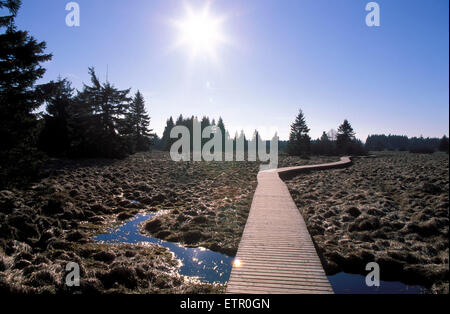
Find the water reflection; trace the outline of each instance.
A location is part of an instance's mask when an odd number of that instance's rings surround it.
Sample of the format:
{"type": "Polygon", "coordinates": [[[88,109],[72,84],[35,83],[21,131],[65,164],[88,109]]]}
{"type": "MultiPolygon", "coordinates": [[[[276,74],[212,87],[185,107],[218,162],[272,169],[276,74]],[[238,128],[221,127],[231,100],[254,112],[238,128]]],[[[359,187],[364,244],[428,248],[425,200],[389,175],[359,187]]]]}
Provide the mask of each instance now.
{"type": "Polygon", "coordinates": [[[380,281],[380,286],[378,287],[375,286],[371,287],[367,286],[365,282],[365,277],[360,275],[341,272],[335,275],[328,277],[333,289],[336,294],[419,294],[424,292],[424,288],[420,286],[410,286],[400,282],[380,281]]]}
{"type": "Polygon", "coordinates": [[[180,275],[197,277],[202,281],[211,283],[216,282],[225,283],[228,281],[231,271],[233,258],[226,255],[202,248],[187,248],[175,243],[165,241],[155,238],[146,236],[139,233],[139,224],[160,214],[140,214],[120,227],[108,230],[108,234],[102,234],[95,237],[94,241],[105,243],[126,243],[130,244],[147,243],[155,243],[168,249],[175,254],[175,257],[181,261],[182,265],[179,270],[180,275]]]}

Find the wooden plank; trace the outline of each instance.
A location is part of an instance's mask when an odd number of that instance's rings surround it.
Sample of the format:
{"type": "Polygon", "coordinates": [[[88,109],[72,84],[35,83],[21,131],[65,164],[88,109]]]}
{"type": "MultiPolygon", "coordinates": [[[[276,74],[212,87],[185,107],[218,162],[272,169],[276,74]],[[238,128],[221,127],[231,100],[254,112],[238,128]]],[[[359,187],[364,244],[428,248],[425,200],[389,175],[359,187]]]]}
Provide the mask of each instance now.
{"type": "Polygon", "coordinates": [[[227,293],[334,293],[326,276],[305,223],[289,192],[287,187],[281,179],[307,171],[344,167],[351,164],[351,160],[347,157],[343,157],[339,162],[320,165],[312,165],[263,171],[258,174],[258,186],[255,192],[249,215],[241,240],[236,257],[240,262],[240,266],[234,265],[231,274],[227,287],[227,293]]]}
{"type": "Polygon", "coordinates": [[[232,289],[240,289],[242,288],[248,291],[247,293],[252,293],[250,292],[252,289],[257,290],[265,289],[269,294],[271,290],[276,291],[279,293],[284,293],[288,294],[297,293],[314,293],[319,292],[332,293],[331,287],[327,288],[316,287],[300,285],[298,286],[289,286],[282,283],[268,284],[246,283],[233,283],[231,286],[232,289]]]}

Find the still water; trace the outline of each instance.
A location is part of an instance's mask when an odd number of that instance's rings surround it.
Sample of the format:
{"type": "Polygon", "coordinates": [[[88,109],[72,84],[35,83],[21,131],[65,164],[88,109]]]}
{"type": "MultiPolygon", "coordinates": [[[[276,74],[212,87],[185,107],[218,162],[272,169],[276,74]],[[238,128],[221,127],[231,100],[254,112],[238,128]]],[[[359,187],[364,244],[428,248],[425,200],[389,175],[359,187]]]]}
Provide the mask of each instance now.
{"type": "Polygon", "coordinates": [[[380,287],[374,287],[376,286],[371,287],[367,286],[365,282],[365,276],[354,274],[350,274],[342,272],[335,275],[328,277],[333,289],[336,294],[417,294],[424,293],[424,288],[420,286],[410,286],[400,282],[396,282],[384,281],[380,280],[380,287]]]}
{"type": "MultiPolygon", "coordinates": [[[[106,234],[101,234],[95,237],[94,241],[113,244],[122,243],[132,244],[145,243],[153,243],[169,249],[182,264],[179,270],[180,275],[195,277],[204,282],[215,283],[213,282],[226,283],[229,279],[232,267],[233,258],[226,255],[202,248],[188,248],[178,244],[143,235],[139,233],[139,224],[140,224],[162,213],[156,213],[152,214],[139,214],[129,221],[119,227],[108,230],[106,234]]],[[[420,286],[411,286],[398,282],[380,281],[380,287],[368,287],[365,283],[365,277],[360,275],[344,273],[343,272],[328,277],[333,289],[336,294],[419,294],[424,292],[424,288],[420,286]]]]}
{"type": "Polygon", "coordinates": [[[140,214],[120,227],[108,230],[106,234],[101,234],[95,237],[94,241],[113,244],[122,243],[132,244],[145,243],[153,243],[169,249],[182,264],[179,270],[180,275],[195,277],[204,282],[212,283],[216,282],[225,283],[229,280],[232,266],[233,258],[226,255],[202,248],[187,248],[175,243],[165,241],[155,238],[146,236],[139,233],[139,224],[160,214],[140,214]]]}

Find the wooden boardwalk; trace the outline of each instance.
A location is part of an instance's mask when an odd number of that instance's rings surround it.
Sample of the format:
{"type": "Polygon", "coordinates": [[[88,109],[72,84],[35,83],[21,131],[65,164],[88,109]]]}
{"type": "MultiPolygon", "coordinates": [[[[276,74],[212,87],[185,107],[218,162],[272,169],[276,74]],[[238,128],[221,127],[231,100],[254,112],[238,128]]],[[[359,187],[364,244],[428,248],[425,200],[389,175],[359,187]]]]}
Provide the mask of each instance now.
{"type": "Polygon", "coordinates": [[[258,185],[253,200],[248,218],[239,247],[227,287],[227,293],[234,294],[250,294],[254,293],[271,294],[327,294],[334,293],[326,276],[305,223],[285,184],[281,178],[286,178],[307,171],[344,167],[351,164],[350,158],[344,156],[339,162],[317,165],[285,168],[259,172],[258,177],[258,185]]]}

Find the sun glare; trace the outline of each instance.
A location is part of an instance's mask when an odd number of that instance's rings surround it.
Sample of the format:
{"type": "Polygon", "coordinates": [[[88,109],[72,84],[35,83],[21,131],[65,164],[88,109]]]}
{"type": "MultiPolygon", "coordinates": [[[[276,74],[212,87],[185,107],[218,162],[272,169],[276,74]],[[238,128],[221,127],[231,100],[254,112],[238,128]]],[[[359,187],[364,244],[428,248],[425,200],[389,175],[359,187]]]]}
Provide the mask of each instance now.
{"type": "Polygon", "coordinates": [[[175,21],[175,25],[180,33],[180,37],[177,43],[177,46],[184,46],[189,47],[192,57],[205,56],[215,59],[219,45],[225,43],[226,41],[221,28],[224,19],[222,18],[212,16],[209,10],[209,5],[207,5],[199,12],[195,12],[191,7],[186,7],[186,16],[183,20],[175,21]]]}

